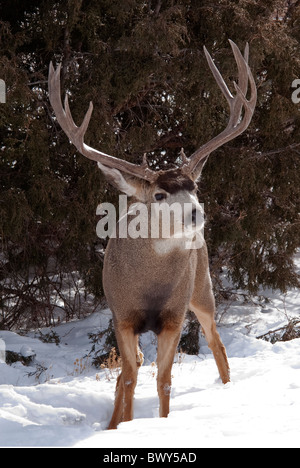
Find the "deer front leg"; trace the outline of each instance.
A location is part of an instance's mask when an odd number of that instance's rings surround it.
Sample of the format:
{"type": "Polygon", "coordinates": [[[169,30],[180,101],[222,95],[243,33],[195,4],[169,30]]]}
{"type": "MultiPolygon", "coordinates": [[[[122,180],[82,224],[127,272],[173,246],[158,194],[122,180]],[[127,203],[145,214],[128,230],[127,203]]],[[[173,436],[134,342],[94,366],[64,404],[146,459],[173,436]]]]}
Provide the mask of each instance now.
{"type": "Polygon", "coordinates": [[[122,421],[123,415],[124,392],[123,383],[122,373],[118,376],[117,380],[115,394],[114,410],[113,413],[108,429],[116,429],[118,424],[122,421]]]}
{"type": "Polygon", "coordinates": [[[196,252],[198,257],[196,275],[193,294],[189,305],[190,309],[194,312],[198,319],[204,332],[208,344],[213,353],[219,372],[222,382],[225,384],[230,381],[230,371],[225,348],[217,331],[215,320],[215,303],[209,269],[209,265],[206,244],[196,252]]]}
{"type": "Polygon", "coordinates": [[[138,336],[134,334],[133,330],[130,328],[116,330],[117,341],[121,356],[122,362],[122,371],[118,378],[116,386],[116,391],[114,409],[113,414],[108,429],[115,429],[120,422],[125,421],[133,420],[133,402],[134,392],[137,381],[137,369],[141,364],[137,359],[141,359],[138,344],[138,336]]]}
{"type": "Polygon", "coordinates": [[[211,301],[211,306],[209,307],[202,306],[195,302],[191,301],[190,305],[190,309],[194,312],[198,319],[204,332],[209,347],[212,351],[218,368],[221,379],[224,384],[228,383],[230,380],[230,370],[225,347],[217,331],[216,324],[214,318],[215,309],[214,308],[214,300],[211,301]]]}
{"type": "Polygon", "coordinates": [[[164,328],[158,336],[157,361],[158,372],[157,379],[157,388],[160,402],[159,413],[160,417],[167,417],[169,413],[169,407],[171,388],[171,371],[173,362],[181,331],[181,325],[180,328],[171,329],[169,328],[164,328]]]}

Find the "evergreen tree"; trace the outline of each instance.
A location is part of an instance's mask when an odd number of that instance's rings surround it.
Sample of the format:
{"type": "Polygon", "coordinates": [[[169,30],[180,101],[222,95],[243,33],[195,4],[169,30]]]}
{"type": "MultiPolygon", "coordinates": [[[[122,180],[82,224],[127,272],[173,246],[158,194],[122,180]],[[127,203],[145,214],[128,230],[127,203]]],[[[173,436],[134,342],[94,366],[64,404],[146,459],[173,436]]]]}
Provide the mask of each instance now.
{"type": "Polygon", "coordinates": [[[234,40],[241,49],[248,40],[250,47],[250,63],[258,85],[258,102],[252,123],[245,134],[213,153],[206,164],[199,187],[200,201],[204,202],[207,216],[206,233],[216,285],[220,272],[226,271],[237,286],[255,293],[260,285],[283,289],[298,284],[292,260],[299,243],[299,181],[300,118],[299,107],[291,101],[293,79],[300,78],[300,1],[262,1],[152,0],[30,0],[12,0],[8,3],[0,0],[0,76],[7,84],[7,104],[0,104],[0,166],[1,268],[0,272],[1,304],[0,327],[31,326],[51,319],[57,297],[69,308],[68,319],[77,313],[77,305],[68,301],[65,291],[69,280],[79,288],[83,279],[86,291],[101,299],[101,243],[96,234],[96,206],[103,201],[116,201],[116,193],[106,182],[97,167],[77,153],[55,121],[48,99],[47,78],[49,61],[62,62],[62,88],[68,91],[74,120],[80,123],[91,99],[94,104],[94,111],[86,137],[87,143],[108,153],[138,163],[145,151],[154,169],[171,167],[176,163],[181,146],[187,155],[225,128],[228,116],[227,106],[209,71],[203,52],[203,44],[210,50],[229,87],[238,74],[227,38],[234,40]]]}

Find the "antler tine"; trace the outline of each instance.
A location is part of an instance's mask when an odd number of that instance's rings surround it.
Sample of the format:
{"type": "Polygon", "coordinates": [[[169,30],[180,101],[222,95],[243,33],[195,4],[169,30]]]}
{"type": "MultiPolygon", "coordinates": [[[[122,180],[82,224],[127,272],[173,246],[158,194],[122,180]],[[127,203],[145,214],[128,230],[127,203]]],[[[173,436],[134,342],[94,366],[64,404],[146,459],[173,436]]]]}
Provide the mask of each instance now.
{"type": "MultiPolygon", "coordinates": [[[[85,134],[88,127],[93,110],[93,104],[94,103],[90,102],[88,110],[85,115],[81,125],[78,129],[77,131],[78,139],[78,145],[83,142],[83,138],[85,134]]],[[[70,123],[73,128],[76,127],[70,111],[68,96],[66,93],[65,100],[65,111],[67,119],[70,123]]]]}
{"type": "MultiPolygon", "coordinates": [[[[242,55],[238,47],[233,41],[229,40],[237,64],[238,70],[238,87],[241,92],[240,96],[242,100],[232,100],[232,111],[230,117],[229,125],[233,125],[235,127],[237,124],[242,110],[243,102],[243,96],[246,96],[248,87],[248,69],[249,47],[247,42],[245,49],[244,58],[242,55]]],[[[237,90],[235,81],[234,83],[235,88],[237,92],[237,90]]]]}
{"type": "Polygon", "coordinates": [[[204,47],[204,52],[209,66],[216,81],[224,96],[229,104],[230,105],[233,98],[233,97],[228,88],[221,74],[215,64],[211,56],[207,50],[205,46],[204,47]]]}
{"type": "Polygon", "coordinates": [[[204,51],[208,64],[219,87],[226,99],[229,105],[230,111],[229,121],[225,130],[194,152],[185,166],[184,171],[190,174],[196,171],[197,166],[203,158],[207,157],[214,150],[241,134],[248,126],[252,118],[256,103],[257,97],[257,90],[253,76],[248,64],[249,52],[249,46],[247,43],[243,56],[236,44],[230,40],[230,44],[238,67],[238,84],[234,83],[236,94],[234,97],[229,90],[221,74],[212,59],[205,46],[204,51]],[[246,99],[249,81],[251,93],[249,100],[246,99]],[[244,116],[241,118],[243,107],[244,109],[244,116]]]}
{"type": "Polygon", "coordinates": [[[140,165],[136,165],[124,160],[119,159],[101,152],[89,146],[84,143],[84,136],[87,130],[93,110],[93,105],[91,101],[80,127],[76,126],[72,117],[69,105],[68,94],[65,95],[64,108],[61,101],[60,78],[61,64],[59,64],[55,70],[52,62],[50,62],[49,69],[48,83],[49,91],[49,99],[54,111],[59,124],[70,140],[82,155],[103,165],[108,167],[117,169],[133,176],[152,182],[157,178],[157,174],[144,164],[140,165]]]}
{"type": "Polygon", "coordinates": [[[184,151],[184,149],[182,146],[180,153],[180,157],[183,165],[187,164],[189,160],[188,159],[184,151]]]}

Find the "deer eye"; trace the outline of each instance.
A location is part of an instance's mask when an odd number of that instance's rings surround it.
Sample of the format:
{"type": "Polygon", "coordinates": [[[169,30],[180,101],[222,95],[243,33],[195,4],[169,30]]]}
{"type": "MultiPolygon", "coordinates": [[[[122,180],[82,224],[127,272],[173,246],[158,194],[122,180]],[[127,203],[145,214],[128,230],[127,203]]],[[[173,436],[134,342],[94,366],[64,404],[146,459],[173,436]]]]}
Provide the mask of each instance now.
{"type": "Polygon", "coordinates": [[[154,196],[156,200],[156,201],[160,201],[166,198],[166,194],[164,193],[156,193],[154,196]]]}

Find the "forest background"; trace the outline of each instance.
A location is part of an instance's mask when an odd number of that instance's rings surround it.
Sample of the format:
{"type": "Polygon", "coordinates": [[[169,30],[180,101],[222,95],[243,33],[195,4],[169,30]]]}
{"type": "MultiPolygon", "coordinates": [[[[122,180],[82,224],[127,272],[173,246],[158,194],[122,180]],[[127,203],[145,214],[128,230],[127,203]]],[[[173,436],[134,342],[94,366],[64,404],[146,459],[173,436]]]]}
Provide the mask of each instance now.
{"type": "MultiPolygon", "coordinates": [[[[62,63],[62,88],[68,92],[74,120],[80,123],[91,100],[95,106],[85,141],[97,149],[135,163],[140,162],[145,151],[152,168],[175,167],[182,146],[188,155],[227,126],[228,109],[207,65],[203,50],[205,44],[232,90],[237,71],[228,39],[233,39],[242,50],[248,41],[250,48],[250,63],[258,88],[258,101],[252,122],[244,134],[213,153],[206,164],[199,186],[199,198],[206,210],[205,234],[210,254],[211,269],[217,300],[221,301],[240,290],[247,296],[256,294],[259,287],[286,289],[300,284],[293,263],[293,256],[299,247],[300,147],[300,105],[292,101],[292,82],[300,77],[300,1],[154,0],[29,0],[0,1],[0,77],[6,83],[6,102],[0,105],[0,330],[31,329],[86,316],[103,302],[102,268],[105,245],[96,235],[96,206],[103,201],[117,203],[118,194],[106,181],[96,165],[78,154],[57,123],[48,99],[47,79],[49,62],[62,63]],[[230,279],[231,288],[224,288],[224,275],[230,279]]],[[[190,333],[195,329],[191,317],[190,333]]]]}

